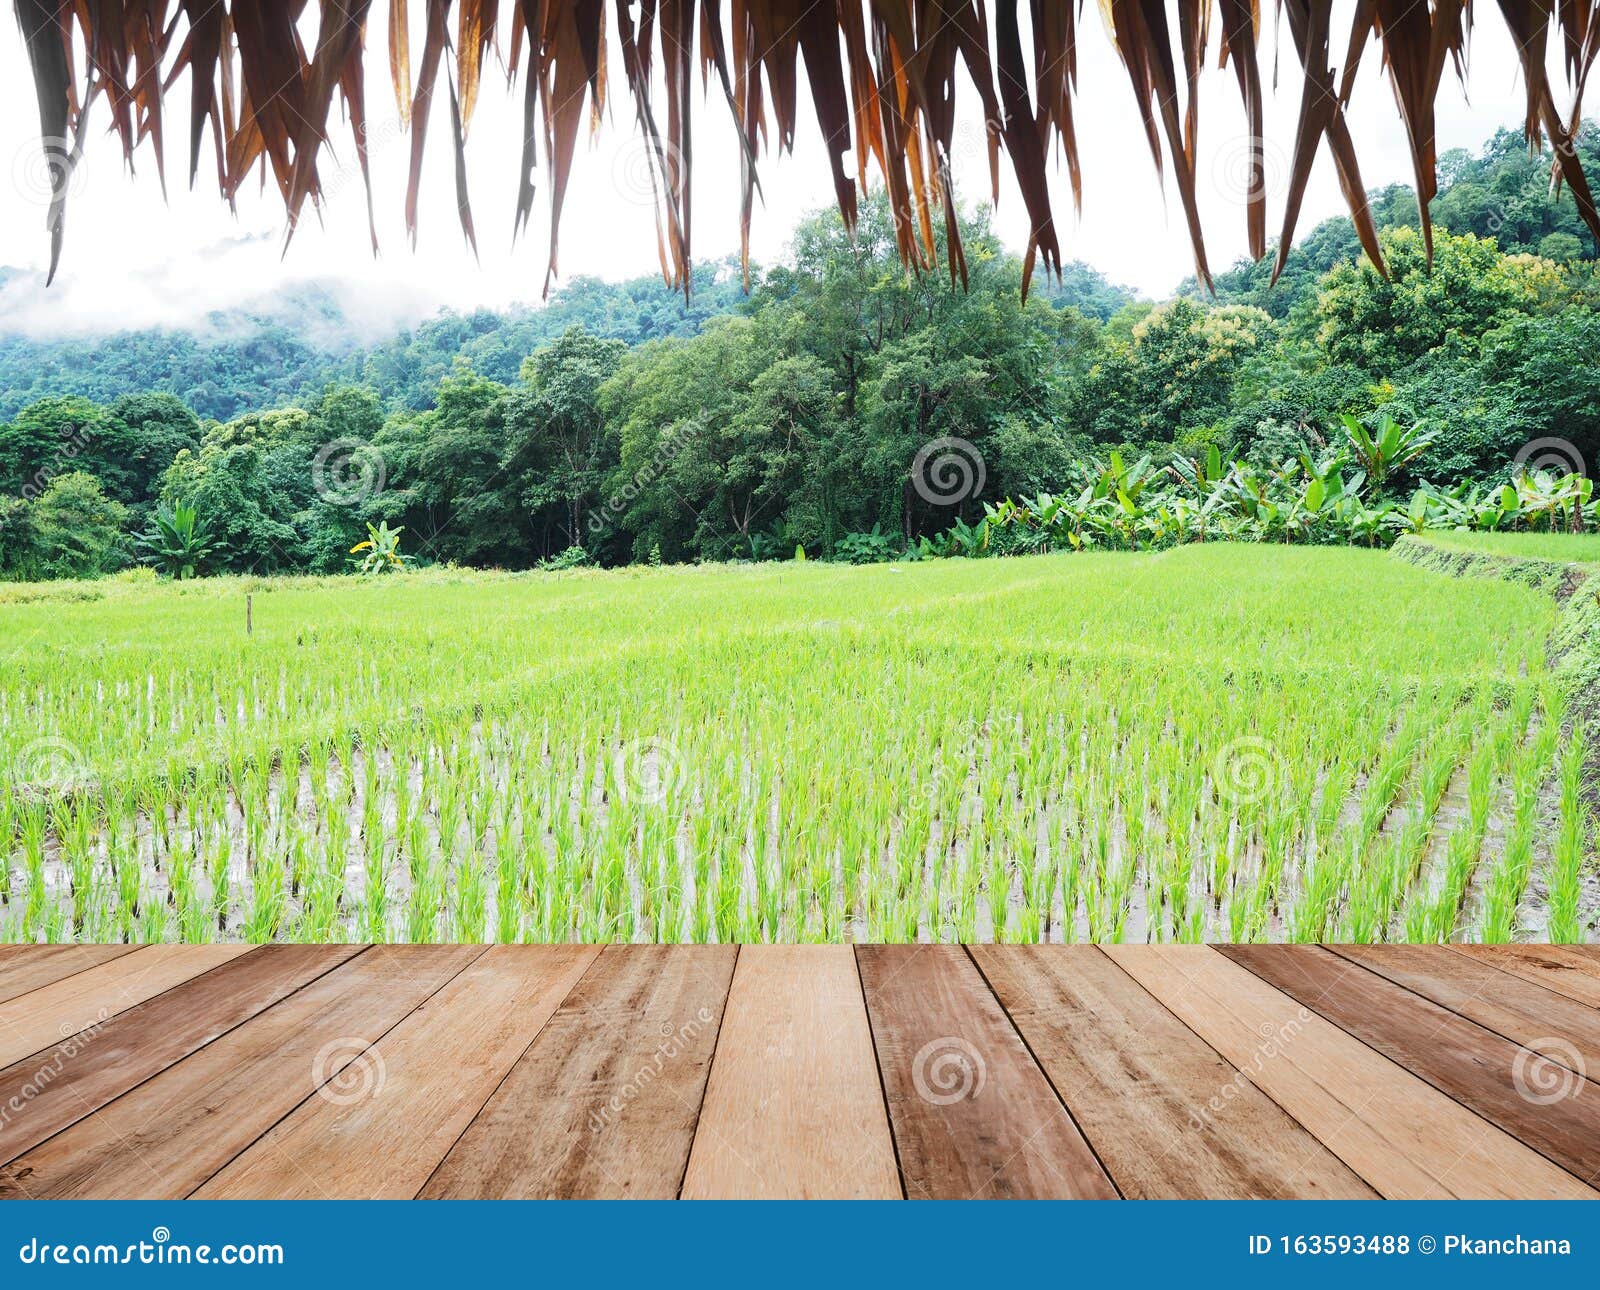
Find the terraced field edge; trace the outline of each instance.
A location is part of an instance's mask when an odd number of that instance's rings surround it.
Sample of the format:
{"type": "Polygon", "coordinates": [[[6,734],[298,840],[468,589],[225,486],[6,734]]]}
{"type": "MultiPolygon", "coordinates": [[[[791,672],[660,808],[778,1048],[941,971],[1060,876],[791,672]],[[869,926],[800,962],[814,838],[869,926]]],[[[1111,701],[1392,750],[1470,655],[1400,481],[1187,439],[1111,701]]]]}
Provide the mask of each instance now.
{"type": "Polygon", "coordinates": [[[1501,579],[1537,589],[1554,597],[1560,609],[1552,635],[1550,654],[1552,665],[1565,675],[1572,687],[1568,719],[1582,722],[1590,739],[1590,794],[1600,794],[1596,773],[1600,771],[1600,577],[1597,569],[1581,564],[1450,546],[1418,535],[1401,535],[1392,548],[1392,553],[1406,563],[1451,577],[1501,579]]]}

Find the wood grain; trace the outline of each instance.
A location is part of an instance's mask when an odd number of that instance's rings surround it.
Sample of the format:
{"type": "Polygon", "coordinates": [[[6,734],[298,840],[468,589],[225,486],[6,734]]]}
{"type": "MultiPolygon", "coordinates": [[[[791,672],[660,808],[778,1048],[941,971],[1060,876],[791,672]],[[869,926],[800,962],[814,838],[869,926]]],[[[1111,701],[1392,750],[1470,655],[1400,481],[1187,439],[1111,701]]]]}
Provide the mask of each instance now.
{"type": "Polygon", "coordinates": [[[1432,946],[1389,945],[1381,946],[1330,946],[1331,951],[1517,1044],[1547,1053],[1550,1060],[1579,1073],[1600,1074],[1600,1011],[1479,958],[1440,953],[1432,946]]]}
{"type": "Polygon", "coordinates": [[[131,952],[137,947],[129,945],[54,944],[35,946],[0,946],[0,1004],[37,989],[131,952]]]}
{"type": "Polygon", "coordinates": [[[438,1168],[420,1195],[447,1198],[628,1197],[673,1198],[684,1175],[737,952],[732,946],[607,946],[438,1168]]]}
{"type": "Polygon", "coordinates": [[[1376,1193],[1253,1084],[1095,947],[973,946],[973,957],[1123,1194],[1133,1198],[1372,1198],[1376,1193]]]}
{"type": "Polygon", "coordinates": [[[50,1052],[0,1071],[0,1107],[21,1109],[0,1117],[0,1163],[11,1159],[73,1123],[360,952],[361,946],[264,946],[112,1018],[104,1026],[66,1040],[50,1052]]]}
{"type": "Polygon", "coordinates": [[[1047,1197],[1108,1198],[1117,1195],[1109,1179],[964,949],[952,946],[860,946],[857,955],[906,1193],[911,1198],[1047,1197]]]}
{"type": "Polygon", "coordinates": [[[1240,965],[1208,946],[1105,946],[1104,952],[1380,1193],[1391,1198],[1594,1198],[1599,1195],[1550,1161],[1240,965]]]}
{"type": "Polygon", "coordinates": [[[1600,1176],[1600,1086],[1583,1096],[1585,1080],[1569,1071],[1569,1105],[1560,1117],[1551,1117],[1539,1095],[1546,1073],[1538,1064],[1546,1060],[1474,1022],[1318,946],[1233,946],[1222,949],[1229,957],[1563,1167],[1582,1179],[1600,1176]]]}
{"type": "Polygon", "coordinates": [[[595,946],[494,946],[373,1046],[385,1077],[376,1095],[357,1099],[311,1097],[196,1192],[198,1198],[306,1199],[411,1199],[599,953],[595,946]]]}
{"type": "Polygon", "coordinates": [[[1481,962],[1486,962],[1593,1008],[1600,1008],[1600,947],[1558,945],[1508,944],[1501,945],[1450,946],[1451,952],[1481,962]]]}
{"type": "Polygon", "coordinates": [[[383,1069],[365,1055],[369,1046],[483,952],[481,946],[411,946],[401,952],[379,945],[331,972],[0,1169],[0,1198],[181,1198],[190,1194],[308,1096],[365,1097],[382,1081],[383,1069]],[[350,1066],[357,1078],[340,1077],[350,1066]]]}
{"type": "Polygon", "coordinates": [[[979,947],[647,947],[261,946],[197,974],[191,947],[0,946],[0,982],[18,985],[0,1015],[50,1043],[0,1071],[0,1196],[431,1196],[1096,1195],[1600,1197],[1576,1175],[1600,1148],[1600,1088],[1578,1074],[1600,1063],[1599,955],[1584,947],[979,947]]]}
{"type": "Polygon", "coordinates": [[[0,1069],[59,1044],[65,1038],[107,1020],[187,980],[207,972],[249,951],[250,947],[238,945],[147,946],[128,955],[114,957],[0,1005],[0,1069]]]}
{"type": "Polygon", "coordinates": [[[718,1038],[706,1094],[682,1190],[684,1198],[897,1199],[902,1193],[854,952],[848,945],[771,946],[742,947],[718,1038]]]}

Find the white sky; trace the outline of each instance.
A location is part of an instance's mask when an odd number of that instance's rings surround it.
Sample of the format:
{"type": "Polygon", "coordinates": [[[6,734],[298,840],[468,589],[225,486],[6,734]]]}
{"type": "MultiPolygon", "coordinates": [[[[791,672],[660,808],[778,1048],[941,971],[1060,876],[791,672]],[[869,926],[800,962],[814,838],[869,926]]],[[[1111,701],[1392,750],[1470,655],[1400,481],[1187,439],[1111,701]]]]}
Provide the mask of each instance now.
{"type": "MultiPolygon", "coordinates": [[[[169,197],[164,203],[148,150],[129,177],[100,101],[69,206],[63,269],[48,293],[20,283],[0,294],[0,329],[33,331],[100,330],[189,321],[208,310],[229,308],[286,283],[316,281],[333,289],[357,325],[384,328],[448,305],[463,308],[538,301],[544,278],[549,191],[541,147],[535,211],[528,233],[511,246],[520,127],[520,89],[506,94],[500,71],[487,72],[466,145],[481,261],[467,251],[456,220],[447,99],[441,83],[429,138],[418,246],[410,250],[402,219],[409,137],[400,133],[386,65],[371,64],[367,80],[380,258],[371,256],[364,197],[348,136],[335,133],[336,158],[322,162],[328,199],[321,228],[309,213],[283,256],[283,215],[275,192],[244,194],[235,218],[217,194],[209,133],[195,192],[187,190],[187,80],[167,95],[169,197]]],[[[1118,281],[1160,298],[1193,269],[1182,210],[1170,181],[1163,204],[1130,85],[1094,10],[1087,6],[1079,38],[1079,140],[1083,161],[1085,210],[1075,218],[1065,172],[1052,174],[1052,194],[1066,258],[1085,260],[1118,281]]],[[[582,273],[617,280],[657,271],[656,241],[629,95],[614,51],[607,127],[591,145],[581,138],[561,229],[560,282],[582,273]]],[[[32,88],[17,30],[10,22],[0,32],[0,166],[9,163],[12,183],[0,183],[0,264],[42,271],[49,260],[32,88]]],[[[1210,68],[1202,84],[1200,194],[1212,267],[1219,270],[1244,253],[1245,126],[1231,69],[1210,68]]],[[[1521,122],[1523,93],[1511,43],[1497,14],[1484,13],[1474,32],[1470,105],[1449,71],[1437,118],[1440,149],[1479,146],[1499,126],[1521,122]]],[[[738,248],[738,154],[720,88],[697,100],[694,136],[693,252],[700,260],[738,248]]],[[[766,263],[781,257],[799,216],[833,200],[827,163],[805,98],[794,155],[765,159],[751,257],[766,263]]],[[[1350,118],[1368,187],[1410,179],[1409,156],[1376,48],[1368,48],[1350,118]]],[[[1267,108],[1269,232],[1277,225],[1300,90],[1285,29],[1280,81],[1267,108]]],[[[988,172],[975,96],[967,89],[955,157],[957,188],[967,202],[988,197],[988,172]]],[[[1345,207],[1326,155],[1318,162],[1298,228],[1301,234],[1345,207]]],[[[997,227],[1006,243],[1020,250],[1027,234],[1024,213],[1004,159],[997,227]]],[[[376,0],[368,28],[381,50],[388,5],[376,0]]],[[[1275,36],[1271,7],[1264,5],[1264,43],[1275,36]]],[[[419,30],[413,36],[413,71],[422,44],[419,30]]]]}

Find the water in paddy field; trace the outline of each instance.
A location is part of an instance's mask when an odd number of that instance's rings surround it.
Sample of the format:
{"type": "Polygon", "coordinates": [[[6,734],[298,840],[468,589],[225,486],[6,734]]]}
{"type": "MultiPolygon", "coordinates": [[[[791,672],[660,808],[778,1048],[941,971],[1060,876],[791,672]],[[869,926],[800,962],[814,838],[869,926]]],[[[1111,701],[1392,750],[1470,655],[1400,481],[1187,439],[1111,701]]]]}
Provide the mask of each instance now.
{"type": "Polygon", "coordinates": [[[1561,919],[1592,931],[1599,906],[1592,864],[1566,864],[1568,734],[1543,647],[1552,611],[1534,591],[1443,580],[1374,553],[1213,550],[1140,557],[1063,557],[856,570],[779,566],[547,578],[421,578],[331,595],[321,583],[256,593],[254,631],[243,645],[231,603],[203,590],[72,608],[23,606],[53,620],[57,641],[0,691],[0,745],[49,723],[63,767],[8,783],[0,935],[10,939],[731,940],[1191,940],[1540,938],[1561,919]],[[115,615],[130,643],[109,653],[91,640],[97,614],[115,615]],[[1326,606],[1351,584],[1362,588],[1360,608],[1332,616],[1326,606]],[[189,641],[180,665],[159,636],[167,628],[189,641]]]}

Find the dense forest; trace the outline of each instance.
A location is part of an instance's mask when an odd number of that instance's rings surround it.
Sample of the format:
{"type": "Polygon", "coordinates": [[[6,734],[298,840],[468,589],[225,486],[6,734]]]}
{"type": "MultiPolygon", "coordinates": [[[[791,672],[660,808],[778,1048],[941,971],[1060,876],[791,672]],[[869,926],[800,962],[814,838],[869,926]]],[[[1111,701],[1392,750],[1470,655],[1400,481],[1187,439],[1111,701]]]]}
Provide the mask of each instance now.
{"type": "MultiPolygon", "coordinates": [[[[321,351],[279,320],[202,335],[142,331],[94,341],[0,340],[0,577],[92,576],[137,560],[156,512],[191,511],[207,536],[204,566],[225,571],[343,570],[370,523],[403,526],[411,558],[511,568],[551,562],[720,559],[857,550],[867,534],[888,551],[981,515],[984,502],[1064,488],[1085,460],[1146,456],[1158,463],[1234,458],[1264,466],[1320,451],[1342,416],[1430,427],[1432,450],[1409,471],[1436,484],[1505,479],[1518,448],[1545,437],[1566,441],[1582,461],[1600,461],[1600,284],[1595,247],[1566,193],[1550,193],[1550,165],[1504,131],[1479,152],[1442,158],[1433,264],[1427,262],[1413,194],[1400,186],[1373,192],[1390,277],[1363,260],[1349,219],[1331,219],[1308,233],[1274,286],[1267,261],[1220,274],[1214,296],[1188,284],[1166,303],[1141,302],[1082,265],[1022,296],[1019,260],[999,244],[982,209],[962,217],[971,283],[962,291],[941,273],[904,274],[883,198],[868,202],[853,240],[832,211],[803,221],[786,262],[756,273],[748,296],[731,266],[705,266],[689,303],[651,282],[575,281],[547,309],[443,316],[377,345],[344,353],[321,351]],[[912,486],[913,463],[929,443],[967,445],[982,481],[951,506],[912,486]]],[[[1586,166],[1600,175],[1600,129],[1582,132],[1586,166]]]]}

